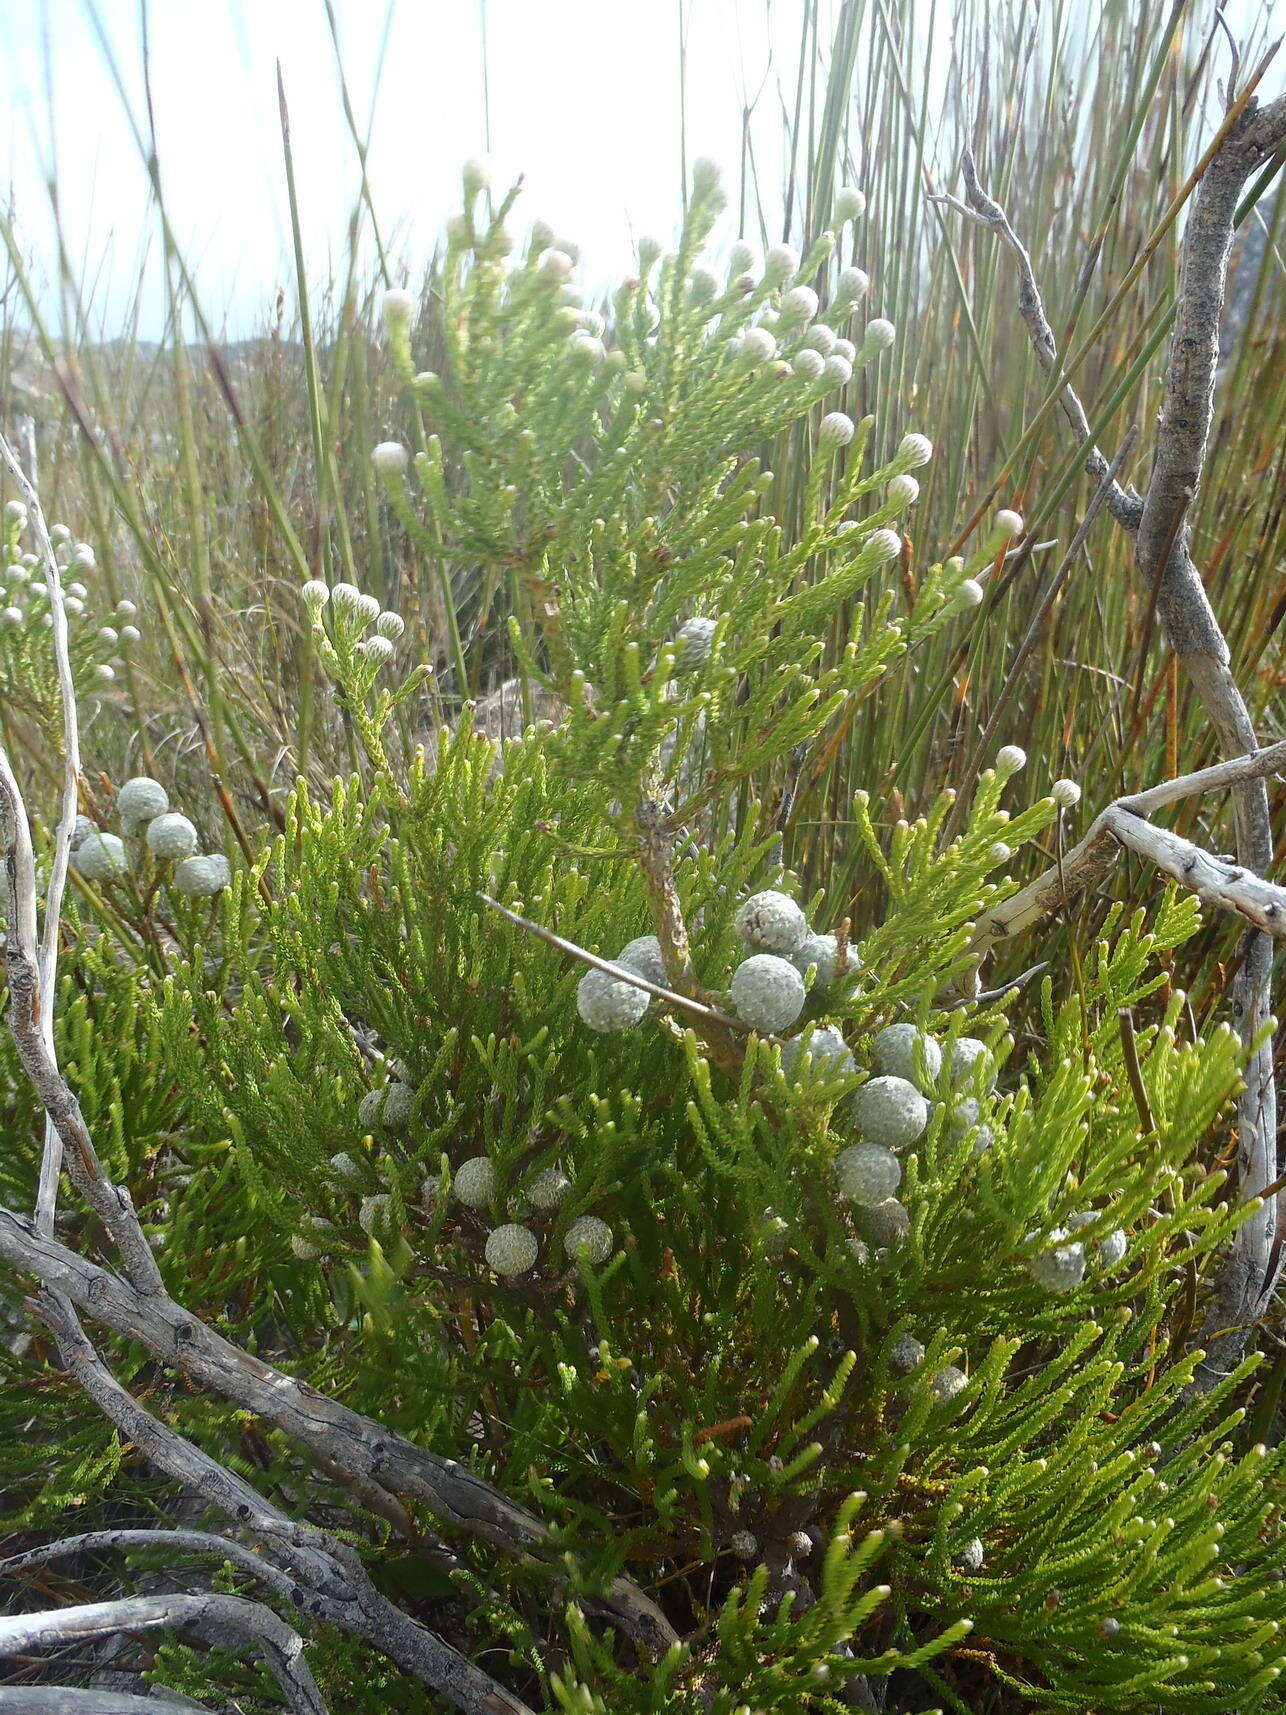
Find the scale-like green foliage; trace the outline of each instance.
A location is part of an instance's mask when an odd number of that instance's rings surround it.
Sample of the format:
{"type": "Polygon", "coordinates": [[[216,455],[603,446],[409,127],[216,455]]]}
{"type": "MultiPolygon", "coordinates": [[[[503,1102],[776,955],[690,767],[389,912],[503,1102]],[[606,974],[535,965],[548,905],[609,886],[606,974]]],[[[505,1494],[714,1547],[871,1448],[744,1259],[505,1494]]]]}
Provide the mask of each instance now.
{"type": "MultiPolygon", "coordinates": [[[[1014,761],[987,773],[954,825],[947,795],[919,823],[883,825],[863,796],[850,809],[885,894],[849,927],[825,898],[805,902],[813,928],[851,939],[850,975],[813,984],[797,1027],[838,1027],[857,1064],[797,1072],[781,1041],[727,1022],[739,906],[749,892],[783,886],[778,809],[799,756],[953,609],[969,569],[958,562],[900,577],[887,484],[923,456],[915,444],[873,472],[863,446],[819,435],[799,527],[769,517],[754,445],[793,422],[811,439],[820,389],[783,359],[752,363],[741,342],[794,281],[709,283],[696,261],[717,188],[701,174],[681,247],[622,290],[607,342],[567,303],[545,242],[507,269],[499,219],[457,228],[446,278],[447,363],[441,378],[416,377],[407,326],[392,315],[394,351],[428,416],[422,453],[382,461],[391,498],[436,568],[485,561],[504,600],[534,618],[524,694],[543,684],[554,716],[500,747],[464,721],[411,750],[398,726],[406,701],[350,592],[309,590],[315,646],[361,749],[356,772],[326,794],[295,786],[279,837],[212,902],[169,902],[160,964],[90,945],[64,984],[63,1050],[108,1160],[131,1184],[174,1293],[357,1408],[477,1470],[551,1522],[568,1582],[464,1542],[450,1584],[382,1541],[382,1522],[346,1515],[394,1593],[450,1603],[459,1639],[538,1706],[572,1712],[836,1712],[852,1676],[955,1710],[1266,1711],[1283,1664],[1279,1460],[1242,1436],[1254,1359],[1205,1395],[1194,1391],[1192,1337],[1208,1275],[1241,1216],[1203,1152],[1228,1126],[1241,1055],[1230,1030],[1195,1031],[1162,961],[1198,927],[1194,900],[1165,893],[1045,983],[1043,1040],[1009,1035],[1005,999],[972,1001],[970,925],[1005,890],[1011,854],[1052,827],[1054,800],[1018,804],[1014,761]],[[835,1157],[857,1140],[852,1106],[885,1025],[909,1020],[946,1047],[923,1132],[900,1156],[902,1226],[839,1195],[835,1157]],[[691,940],[692,982],[714,1019],[660,998],[635,1026],[599,1035],[578,1014],[581,962],[489,903],[605,959],[681,911],[691,940]],[[622,1571],[650,1590],[686,1642],[646,1662],[581,1600],[622,1571]],[[535,1265],[497,1274],[487,1252],[496,1228],[517,1223],[531,1235],[535,1265]],[[1042,1285],[1042,1261],[1070,1236],[1084,1273],[1063,1292],[1042,1285]],[[460,1201],[454,1176],[480,1156],[492,1165],[491,1194],[460,1201]],[[964,1035],[988,1044],[973,1073],[953,1083],[950,1049],[964,1035]],[[587,1216],[610,1229],[602,1256],[565,1242],[587,1216]],[[685,655],[678,629],[693,616],[713,620],[708,651],[685,655]],[[823,670],[819,641],[840,615],[850,645],[823,670]]],[[[306,1487],[288,1448],[209,1401],[171,1396],[171,1420],[303,1507],[306,1487]]],[[[117,1449],[35,1485],[25,1517],[116,1477],[117,1449]]],[[[318,1668],[343,1684],[352,1656],[326,1642],[318,1668]]],[[[34,1408],[47,1432],[66,1395],[44,1388],[34,1408]]],[[[79,1407],[64,1445],[84,1448],[87,1414],[79,1407]]]]}

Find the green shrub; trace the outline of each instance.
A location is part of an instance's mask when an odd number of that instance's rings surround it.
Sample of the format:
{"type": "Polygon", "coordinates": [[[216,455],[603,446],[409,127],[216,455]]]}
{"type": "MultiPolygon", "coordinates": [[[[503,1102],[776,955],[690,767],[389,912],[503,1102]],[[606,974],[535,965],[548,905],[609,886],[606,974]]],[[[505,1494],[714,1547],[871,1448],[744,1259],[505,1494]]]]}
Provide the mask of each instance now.
{"type": "MultiPolygon", "coordinates": [[[[869,427],[832,413],[812,282],[828,297],[829,356],[849,334],[826,239],[803,262],[778,252],[758,280],[708,275],[699,255],[720,192],[700,168],[680,245],[619,291],[609,333],[567,296],[571,260],[538,237],[511,268],[503,223],[475,198],[454,230],[444,272],[442,374],[418,375],[402,301],[389,304],[389,340],[423,424],[413,458],[386,446],[376,460],[390,503],[444,583],[466,562],[510,611],[524,707],[548,717],[499,747],[473,724],[416,732],[423,672],[399,673],[397,624],[350,586],[307,585],[302,598],[357,765],[328,795],[296,785],[280,836],[213,901],[182,896],[142,848],[100,892],[110,913],[63,987],[63,1057],[110,1167],[132,1186],[171,1291],[229,1335],[403,1435],[470,1466],[549,1523],[559,1556],[522,1562],[462,1537],[447,1573],[232,1407],[175,1392],[162,1401],[168,1420],[299,1511],[351,1529],[376,1577],[538,1708],[584,1711],[834,1711],[875,1695],[893,1709],[1268,1710],[1282,1663],[1278,1461],[1242,1433],[1254,1359],[1201,1393],[1191,1341],[1206,1273],[1242,1217],[1198,1155],[1236,1096],[1242,1049],[1227,1028],[1196,1035],[1163,963],[1199,923],[1194,899],[1166,893],[1044,984],[1041,1040],[1009,1034],[1006,997],[977,996],[970,928],[1006,890],[1013,856],[1053,827],[1060,802],[1020,795],[1021,752],[1004,751],[947,836],[948,793],[917,823],[888,822],[859,794],[850,815],[884,894],[853,924],[824,896],[742,910],[749,896],[794,889],[782,832],[800,764],[894,661],[969,613],[975,577],[1004,550],[1004,519],[978,563],[915,567],[897,527],[928,445],[914,431],[882,467],[867,458],[869,427]],[[658,1661],[600,1622],[593,1595],[622,1573],[646,1589],[684,1640],[658,1661]],[[768,512],[756,447],[793,427],[808,465],[805,508],[789,527],[768,512]],[[668,996],[592,970],[560,941],[609,961],[624,957],[668,996]],[[120,958],[139,934],[158,957],[120,958]]],[[[33,1492],[30,1449],[4,1454],[36,1525],[63,1499],[122,1479],[79,1403],[62,1432],[84,1455],[33,1492]]],[[[341,1707],[374,1710],[396,1695],[328,1638],[314,1654],[341,1707]]],[[[887,338],[877,318],[851,339],[859,362],[887,338]]],[[[46,1432],[67,1396],[44,1381],[38,1406],[46,1432]]],[[[122,1352],[122,1375],[148,1387],[154,1374],[122,1352]]]]}

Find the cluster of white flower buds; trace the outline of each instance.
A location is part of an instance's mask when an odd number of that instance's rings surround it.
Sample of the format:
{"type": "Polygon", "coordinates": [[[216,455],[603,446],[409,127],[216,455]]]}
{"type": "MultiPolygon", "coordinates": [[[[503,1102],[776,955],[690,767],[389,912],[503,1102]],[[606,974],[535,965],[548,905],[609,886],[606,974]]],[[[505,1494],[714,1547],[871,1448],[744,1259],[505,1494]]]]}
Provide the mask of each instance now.
{"type": "Polygon", "coordinates": [[[209,898],[223,891],[231,881],[230,861],[221,853],[200,854],[197,829],[188,817],[171,809],[167,791],[159,782],[147,776],[136,776],[123,783],[115,796],[121,834],[104,831],[86,816],[78,816],[72,838],[72,867],[86,880],[104,884],[122,880],[137,864],[136,853],[130,848],[137,842],[156,862],[173,865],[169,883],[174,892],[192,898],[209,898]]]}
{"type": "MultiPolygon", "coordinates": [[[[116,678],[124,653],[140,640],[136,604],[125,599],[116,603],[106,624],[90,613],[91,594],[86,581],[96,569],[96,557],[90,544],[76,541],[67,526],[55,523],[48,532],[59,571],[63,610],[73,645],[72,662],[79,686],[83,673],[95,684],[109,684],[116,678]]],[[[0,563],[0,652],[8,639],[25,636],[34,630],[49,631],[54,627],[49,585],[39,553],[24,549],[23,540],[30,523],[26,506],[12,500],[4,506],[3,559],[0,563]]]]}
{"type": "Polygon", "coordinates": [[[322,580],[312,579],[301,587],[301,598],[313,617],[314,625],[321,627],[323,613],[329,610],[334,627],[360,654],[378,667],[393,660],[398,641],[404,633],[405,624],[399,613],[383,609],[376,598],[343,581],[328,587],[322,580]]]}
{"type": "MultiPolygon", "coordinates": [[[[509,1221],[490,1229],[483,1250],[487,1265],[499,1276],[512,1277],[528,1273],[537,1263],[541,1247],[536,1232],[522,1223],[509,1221]]],[[[597,1217],[583,1214],[570,1222],[562,1236],[562,1248],[570,1262],[601,1266],[611,1254],[615,1238],[609,1225],[597,1217]]],[[[456,1201],[469,1210],[485,1210],[495,1202],[497,1191],[495,1169],[489,1157],[482,1155],[467,1159],[452,1173],[451,1192],[456,1201]]],[[[560,1168],[550,1167],[533,1175],[526,1188],[526,1199],[534,1211],[550,1215],[560,1207],[570,1189],[570,1180],[560,1168]]]]}

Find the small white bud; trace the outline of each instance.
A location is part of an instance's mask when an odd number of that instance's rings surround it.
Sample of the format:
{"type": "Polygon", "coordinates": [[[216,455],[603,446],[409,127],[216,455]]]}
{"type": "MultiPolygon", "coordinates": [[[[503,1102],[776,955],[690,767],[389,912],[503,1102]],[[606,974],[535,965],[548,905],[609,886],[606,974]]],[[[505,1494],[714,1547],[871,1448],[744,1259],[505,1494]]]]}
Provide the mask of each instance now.
{"type": "Polygon", "coordinates": [[[979,606],[985,598],[985,592],[981,583],[971,578],[966,578],[958,585],[953,598],[953,604],[961,607],[970,608],[979,606]]]}
{"type": "Polygon", "coordinates": [[[861,190],[853,186],[845,185],[837,191],[834,203],[834,219],[837,225],[857,220],[864,213],[866,206],[866,198],[861,190]]]}
{"type": "Polygon", "coordinates": [[[475,156],[466,160],[463,166],[462,175],[463,188],[467,196],[473,197],[490,188],[492,177],[490,162],[484,157],[475,156]]]}
{"type": "Polygon", "coordinates": [[[389,610],[379,612],[375,622],[375,629],[380,636],[393,640],[399,639],[403,635],[405,628],[405,623],[399,613],[389,610]]]}
{"type": "Polygon", "coordinates": [[[796,968],[787,959],[771,953],[757,953],[744,960],[733,974],[729,991],[737,1017],[756,1031],[775,1034],[787,1029],[800,1015],[806,996],[803,979],[796,968]]]}
{"type": "Polygon", "coordinates": [[[186,816],[175,812],[167,812],[156,817],[148,823],[146,842],[151,852],[161,861],[180,861],[196,852],[198,841],[196,828],[186,816]]]}
{"type": "Polygon", "coordinates": [[[533,1207],[545,1211],[555,1209],[561,1205],[571,1187],[571,1182],[566,1173],[559,1167],[551,1166],[540,1171],[532,1177],[527,1186],[527,1196],[533,1207]]]}
{"type": "Polygon", "coordinates": [[[721,170],[717,162],[708,157],[701,157],[694,161],[692,169],[692,187],[694,196],[700,198],[708,198],[721,191],[722,181],[721,170]]]}
{"type": "Polygon", "coordinates": [[[740,1530],[733,1533],[729,1540],[729,1545],[733,1554],[745,1563],[754,1560],[759,1551],[758,1541],[752,1532],[740,1530]]]}
{"type": "Polygon", "coordinates": [[[831,354],[842,357],[852,365],[856,356],[856,348],[851,340],[844,338],[838,338],[831,354]]]}
{"type": "Polygon", "coordinates": [[[790,896],[776,890],[766,890],[747,897],[738,908],[734,920],[736,927],[748,946],[788,956],[801,946],[808,933],[808,925],[802,909],[790,896]]]}
{"type": "Polygon", "coordinates": [[[648,1009],[651,997],[643,989],[597,969],[590,969],[581,979],[577,988],[577,1009],[581,1018],[590,1028],[603,1033],[628,1028],[640,1022],[648,1009]]]}
{"type": "Polygon", "coordinates": [[[908,473],[902,473],[891,479],[886,490],[886,496],[889,503],[902,507],[912,505],[920,496],[920,483],[908,473]]]}
{"type": "Polygon", "coordinates": [[[365,640],[359,647],[363,654],[378,665],[383,665],[392,659],[395,653],[395,647],[392,641],[383,635],[375,635],[365,640]]]}
{"type": "Polygon", "coordinates": [[[127,871],[127,857],[124,843],[118,835],[94,832],[83,841],[73,855],[73,867],[88,880],[105,881],[122,877],[127,871]]]}
{"type": "Polygon", "coordinates": [[[330,591],[328,587],[322,580],[310,579],[301,586],[300,595],[304,605],[314,612],[319,612],[329,599],[330,591]]]}
{"type": "Polygon", "coordinates": [[[548,248],[541,253],[537,260],[538,269],[543,277],[552,281],[563,282],[569,278],[574,268],[572,257],[562,250],[555,248],[548,248]]]}
{"type": "Polygon", "coordinates": [[[1009,861],[1013,855],[1012,848],[1006,843],[1001,840],[992,844],[988,853],[989,859],[992,864],[1003,864],[1009,861]]]}
{"type": "Polygon", "coordinates": [[[141,634],[137,627],[130,625],[124,625],[120,630],[119,638],[122,645],[130,646],[139,641],[141,634]]]}
{"type": "Polygon", "coordinates": [[[117,616],[127,619],[133,619],[137,614],[138,610],[136,604],[128,600],[122,600],[117,602],[114,610],[117,616]]]}
{"type": "Polygon", "coordinates": [[[23,624],[25,616],[23,610],[19,607],[11,605],[5,607],[0,613],[0,619],[7,629],[19,627],[23,624]]]}
{"type": "Polygon", "coordinates": [[[372,463],[377,472],[384,476],[395,476],[405,471],[409,463],[410,456],[409,451],[402,443],[394,441],[386,441],[375,446],[371,455],[372,463]]]}
{"type": "Polygon", "coordinates": [[[587,1215],[580,1217],[571,1223],[566,1232],[563,1242],[566,1255],[573,1261],[584,1261],[600,1267],[611,1254],[613,1239],[611,1228],[599,1218],[587,1215]]]}
{"type": "Polygon", "coordinates": [[[891,347],[896,339],[896,329],[890,321],[878,317],[867,324],[859,356],[864,361],[891,347]]]}
{"type": "Polygon", "coordinates": [[[1023,534],[1025,526],[1022,516],[1016,511],[1009,509],[1003,509],[996,514],[995,524],[996,532],[1007,539],[1017,539],[1023,534]]]}
{"type": "Polygon", "coordinates": [[[603,362],[606,356],[606,350],[602,341],[583,330],[578,329],[568,340],[568,346],[572,354],[581,361],[596,367],[603,362]]]}
{"type": "Polygon", "coordinates": [[[823,379],[826,386],[831,389],[838,389],[844,387],[851,381],[853,372],[851,363],[843,357],[834,354],[826,358],[823,370],[823,379]]]}
{"type": "Polygon", "coordinates": [[[763,326],[755,326],[747,329],[740,338],[737,348],[742,357],[752,364],[759,364],[770,360],[777,355],[777,343],[772,334],[763,326]]]}
{"type": "Polygon", "coordinates": [[[902,550],[902,538],[896,530],[885,528],[873,531],[862,547],[862,555],[869,563],[884,564],[899,558],[902,550]]]}
{"type": "Polygon", "coordinates": [[[819,301],[816,292],[806,286],[800,285],[792,288],[785,293],[781,301],[780,312],[783,322],[794,324],[807,322],[817,313],[819,301]]]}
{"type": "Polygon", "coordinates": [[[820,352],[806,347],[796,355],[792,364],[793,373],[802,380],[811,383],[816,381],[822,376],[826,366],[826,361],[820,352]]]}
{"type": "Polygon", "coordinates": [[[231,867],[225,855],[217,853],[205,856],[193,855],[182,860],[176,867],[170,883],[176,892],[188,897],[212,897],[227,888],[231,880],[231,867]]]}
{"type": "Polygon", "coordinates": [[[1004,745],[997,754],[995,765],[997,773],[1006,778],[1019,772],[1026,767],[1028,758],[1025,751],[1017,745],[1004,745]]]}
{"type": "Polygon", "coordinates": [[[798,272],[799,260],[797,253],[789,245],[780,244],[770,247],[765,256],[763,275],[766,284],[773,287],[783,286],[798,272]]]}
{"type": "Polygon", "coordinates": [[[1079,802],[1082,795],[1080,786],[1073,780],[1066,778],[1062,778],[1054,782],[1050,790],[1050,796],[1063,808],[1072,808],[1079,802]]]}
{"type": "Polygon", "coordinates": [[[816,349],[825,356],[833,350],[837,337],[832,329],[824,323],[816,323],[804,334],[800,342],[801,347],[816,349]]]}
{"type": "Polygon", "coordinates": [[[63,606],[64,612],[73,616],[77,616],[84,612],[84,602],[75,596],[68,595],[63,598],[63,606]]]}
{"type": "Polygon", "coordinates": [[[11,525],[16,525],[18,535],[25,529],[28,519],[27,508],[23,503],[16,500],[12,500],[6,503],[5,510],[6,522],[11,525]]]}
{"type": "Polygon", "coordinates": [[[928,1105],[920,1091],[909,1081],[897,1076],[879,1076],[871,1079],[858,1090],[853,1099],[853,1114],[855,1125],[865,1140],[895,1151],[916,1141],[923,1133],[928,1123],[928,1105]]]}
{"type": "Polygon", "coordinates": [[[848,1201],[864,1206],[874,1206],[893,1196],[901,1182],[902,1174],[901,1165],[891,1151],[881,1145],[863,1142],[844,1149],[836,1159],[835,1168],[840,1195],[848,1201]]]}
{"type": "Polygon", "coordinates": [[[162,784],[150,777],[138,776],[124,782],[117,793],[116,808],[127,833],[136,832],[144,824],[165,813],[169,808],[168,793],[162,784]]]}
{"type": "Polygon", "coordinates": [[[819,447],[823,449],[837,449],[850,443],[855,433],[855,427],[851,418],[840,412],[833,412],[824,416],[819,426],[818,439],[819,447]]]}
{"type": "Polygon", "coordinates": [[[496,1188],[494,1167],[488,1156],[481,1155],[470,1158],[463,1162],[453,1175],[451,1190],[457,1201],[471,1208],[484,1208],[494,1197],[496,1188]]]}
{"type": "Polygon", "coordinates": [[[415,306],[414,299],[409,291],[399,288],[386,290],[381,301],[381,315],[386,327],[393,328],[405,327],[411,320],[415,306]]]}
{"type": "Polygon", "coordinates": [[[84,570],[92,570],[96,568],[96,558],[92,546],[87,543],[81,543],[76,546],[70,564],[84,570]]]}
{"type": "Polygon", "coordinates": [[[517,1223],[508,1223],[493,1230],[488,1236],[484,1250],[485,1260],[494,1273],[503,1277],[511,1277],[528,1272],[536,1263],[538,1256],[538,1240],[529,1229],[517,1223]]]}
{"type": "Polygon", "coordinates": [[[736,277],[751,271],[755,264],[755,250],[743,241],[738,241],[731,246],[728,255],[728,271],[731,276],[736,277]]]}

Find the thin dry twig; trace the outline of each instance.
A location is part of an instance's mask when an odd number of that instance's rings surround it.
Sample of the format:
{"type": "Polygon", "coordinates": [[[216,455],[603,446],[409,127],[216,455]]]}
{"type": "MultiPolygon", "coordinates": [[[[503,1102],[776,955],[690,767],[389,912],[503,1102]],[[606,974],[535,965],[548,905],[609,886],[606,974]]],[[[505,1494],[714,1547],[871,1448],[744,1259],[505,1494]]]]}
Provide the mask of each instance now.
{"type": "MultiPolygon", "coordinates": [[[[1145,587],[1156,592],[1157,609],[1167,641],[1189,674],[1228,758],[1254,753],[1258,740],[1246,705],[1229,669],[1230,654],[1189,549],[1187,518],[1199,486],[1210,430],[1219,323],[1239,196],[1247,180],[1286,140],[1286,96],[1260,109],[1251,92],[1263,68],[1236,99],[1193,176],[1197,191],[1183,239],[1175,326],[1165,368],[1163,399],[1154,465],[1144,498],[1112,485],[1107,507],[1130,537],[1135,563],[1145,587]]],[[[1277,1239],[1280,1202],[1260,1195],[1278,1176],[1272,1046],[1263,1029],[1271,1017],[1272,937],[1256,929],[1247,934],[1231,996],[1232,1010],[1249,1059],[1238,1109],[1239,1195],[1258,1206],[1238,1230],[1215,1289],[1210,1328],[1230,1331],[1211,1344],[1205,1367],[1208,1380],[1232,1365],[1247,1330],[1272,1296],[1285,1254],[1277,1239]]],[[[1018,259],[1019,308],[1038,360],[1048,376],[1061,375],[1056,346],[1028,252],[999,204],[983,190],[969,152],[962,161],[967,201],[947,197],[952,207],[994,231],[1018,259]]],[[[1244,870],[1262,877],[1273,863],[1272,835],[1263,776],[1245,774],[1236,784],[1237,859],[1244,870]]],[[[1110,465],[1090,439],[1088,418],[1075,391],[1065,382],[1057,395],[1096,483],[1104,481],[1110,465]]],[[[1096,825],[1094,846],[1079,850],[1078,880],[1081,885],[1110,866],[1117,842],[1108,829],[1096,825]]],[[[1023,890],[1036,918],[1058,903],[1063,889],[1041,877],[1042,900],[1023,890]]]]}

